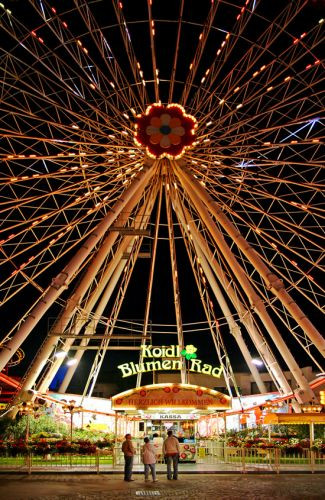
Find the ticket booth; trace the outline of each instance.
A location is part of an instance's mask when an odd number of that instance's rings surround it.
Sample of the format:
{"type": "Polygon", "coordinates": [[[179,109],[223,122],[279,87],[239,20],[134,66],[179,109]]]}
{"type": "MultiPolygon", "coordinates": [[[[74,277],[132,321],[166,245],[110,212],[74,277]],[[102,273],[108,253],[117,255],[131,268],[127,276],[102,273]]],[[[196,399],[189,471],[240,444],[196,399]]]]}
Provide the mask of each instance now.
{"type": "Polygon", "coordinates": [[[224,411],[231,408],[231,397],[208,388],[188,384],[164,383],[144,386],[118,394],[112,398],[112,407],[118,414],[123,415],[127,418],[133,418],[137,425],[133,427],[133,435],[141,441],[145,435],[151,439],[156,449],[157,458],[162,458],[162,444],[167,435],[168,430],[172,430],[180,443],[180,461],[196,462],[197,439],[197,423],[200,415],[208,415],[217,411],[224,411]]]}

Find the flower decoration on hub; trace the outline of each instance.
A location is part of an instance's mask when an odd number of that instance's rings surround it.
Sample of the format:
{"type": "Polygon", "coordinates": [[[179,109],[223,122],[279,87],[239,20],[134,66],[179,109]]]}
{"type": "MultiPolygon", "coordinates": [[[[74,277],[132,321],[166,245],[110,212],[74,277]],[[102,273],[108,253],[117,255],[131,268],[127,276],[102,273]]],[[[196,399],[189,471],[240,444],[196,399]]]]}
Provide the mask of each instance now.
{"type": "Polygon", "coordinates": [[[195,140],[195,131],[197,127],[197,122],[195,118],[185,113],[184,108],[177,104],[170,104],[166,106],[159,104],[153,104],[147,108],[145,113],[137,116],[134,138],[137,145],[146,147],[146,151],[149,156],[153,158],[158,159],[165,157],[172,159],[178,159],[183,155],[186,149],[192,146],[195,140]]]}

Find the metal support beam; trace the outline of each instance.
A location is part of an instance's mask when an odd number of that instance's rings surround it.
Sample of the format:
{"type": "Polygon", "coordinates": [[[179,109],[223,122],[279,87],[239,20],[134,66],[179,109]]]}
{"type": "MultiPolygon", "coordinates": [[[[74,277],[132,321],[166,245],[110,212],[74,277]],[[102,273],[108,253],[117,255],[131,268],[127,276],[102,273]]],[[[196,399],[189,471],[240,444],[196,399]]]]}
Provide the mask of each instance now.
{"type": "MultiPolygon", "coordinates": [[[[160,177],[159,190],[159,194],[157,211],[155,225],[154,241],[153,242],[152,256],[149,274],[147,293],[146,302],[144,322],[142,340],[141,345],[144,346],[148,338],[148,330],[151,301],[153,281],[155,267],[158,238],[160,217],[161,213],[162,193],[163,187],[162,180],[160,177]]],[[[140,371],[137,375],[136,387],[141,387],[142,374],[140,371]]],[[[141,350],[139,359],[139,363],[143,363],[143,351],[141,350]]]]}
{"type": "Polygon", "coordinates": [[[193,176],[183,163],[181,168],[177,167],[176,169],[179,175],[186,182],[191,184],[193,190],[206,206],[209,211],[222,227],[259,273],[266,285],[271,291],[281,302],[322,355],[325,357],[325,340],[301,309],[292,298],[286,290],[283,281],[277,277],[275,273],[268,267],[253,247],[247,241],[222,210],[218,204],[207,192],[193,176]]]}
{"type": "MultiPolygon", "coordinates": [[[[130,185],[108,213],[93,231],[75,255],[65,267],[53,280],[51,284],[38,303],[30,313],[26,320],[8,343],[7,349],[0,351],[0,372],[4,368],[13,355],[28,336],[43,315],[67,287],[75,276],[85,260],[93,250],[110,226],[116,219],[136,192],[144,189],[154,172],[154,168],[144,167],[143,171],[138,174],[130,185]]],[[[28,389],[32,386],[40,370],[37,368],[37,374],[32,376],[30,380],[25,382],[23,390],[28,389]]],[[[47,355],[41,355],[40,365],[44,366],[47,359],[47,355]]]]}
{"type": "Polygon", "coordinates": [[[293,356],[269,315],[262,300],[257,294],[248,279],[246,274],[224,239],[222,234],[216,225],[203,202],[208,196],[207,193],[203,193],[201,189],[196,189],[197,185],[188,174],[186,175],[176,162],[172,162],[175,173],[185,191],[198,212],[202,220],[208,229],[215,243],[221,252],[225,257],[234,274],[237,278],[243,289],[249,298],[251,305],[258,313],[264,324],[266,329],[272,338],[283,358],[286,362],[299,387],[296,396],[299,402],[314,399],[314,394],[310,389],[308,383],[293,356]]]}
{"type": "MultiPolygon", "coordinates": [[[[169,241],[171,264],[175,311],[177,328],[178,339],[178,343],[181,349],[184,349],[184,339],[182,321],[181,313],[180,296],[177,265],[175,244],[173,224],[172,213],[171,201],[170,196],[170,187],[166,178],[165,187],[165,193],[167,217],[168,227],[169,241]]],[[[181,360],[181,383],[188,383],[187,379],[186,362],[184,356],[181,360]]]]}
{"type": "Polygon", "coordinates": [[[240,327],[234,319],[229,307],[226,301],[219,285],[215,278],[208,261],[202,249],[201,248],[195,231],[192,232],[189,230],[191,221],[190,215],[185,207],[181,206],[176,194],[173,189],[172,194],[173,204],[175,208],[177,216],[182,224],[183,230],[187,235],[188,239],[193,241],[196,253],[203,270],[219,305],[229,326],[229,331],[234,337],[241,351],[247,365],[257,386],[261,393],[266,393],[267,391],[264,383],[256,367],[252,362],[252,358],[245,342],[242,336],[240,327]]]}

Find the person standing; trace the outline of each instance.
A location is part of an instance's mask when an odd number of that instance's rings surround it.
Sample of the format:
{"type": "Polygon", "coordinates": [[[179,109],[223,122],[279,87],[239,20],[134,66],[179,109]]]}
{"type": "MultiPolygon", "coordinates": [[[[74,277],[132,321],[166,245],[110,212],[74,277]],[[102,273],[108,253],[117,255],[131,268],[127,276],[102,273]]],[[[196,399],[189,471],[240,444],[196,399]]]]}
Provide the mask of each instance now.
{"type": "Polygon", "coordinates": [[[179,441],[173,434],[171,430],[168,430],[167,437],[163,444],[163,453],[166,458],[167,464],[167,479],[172,480],[172,463],[173,465],[173,479],[176,480],[178,479],[178,463],[180,451],[179,441]]]}
{"type": "Polygon", "coordinates": [[[153,482],[157,482],[156,476],[156,472],[155,468],[156,460],[155,451],[154,447],[150,442],[148,437],[144,437],[144,443],[141,454],[142,456],[142,461],[144,465],[144,467],[145,481],[149,481],[149,470],[151,470],[151,473],[153,482]]]}
{"type": "Polygon", "coordinates": [[[133,458],[136,452],[132,442],[132,438],[130,433],[125,435],[125,440],[122,445],[122,451],[124,455],[125,464],[124,471],[124,481],[135,481],[131,478],[132,476],[133,462],[133,458]]]}

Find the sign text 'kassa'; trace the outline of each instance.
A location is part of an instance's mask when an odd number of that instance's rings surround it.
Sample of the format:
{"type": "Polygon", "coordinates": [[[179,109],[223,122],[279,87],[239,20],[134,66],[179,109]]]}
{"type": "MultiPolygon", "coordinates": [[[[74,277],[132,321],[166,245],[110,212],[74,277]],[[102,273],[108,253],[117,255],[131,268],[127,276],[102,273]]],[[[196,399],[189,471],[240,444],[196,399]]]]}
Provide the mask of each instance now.
{"type": "Polygon", "coordinates": [[[148,359],[151,361],[142,361],[138,363],[131,362],[122,364],[118,366],[122,373],[123,378],[140,373],[143,373],[162,370],[180,370],[184,367],[185,359],[188,360],[189,364],[188,371],[210,375],[216,378],[220,378],[222,371],[222,366],[217,367],[204,363],[200,360],[195,353],[197,349],[192,345],[185,346],[184,349],[179,346],[174,345],[157,347],[153,347],[151,344],[147,346],[141,346],[142,353],[141,360],[148,359]]]}

